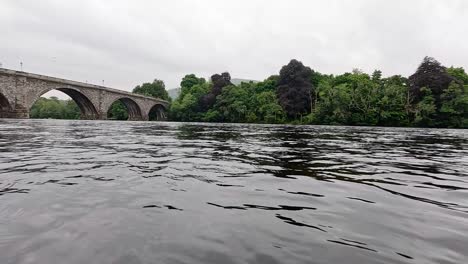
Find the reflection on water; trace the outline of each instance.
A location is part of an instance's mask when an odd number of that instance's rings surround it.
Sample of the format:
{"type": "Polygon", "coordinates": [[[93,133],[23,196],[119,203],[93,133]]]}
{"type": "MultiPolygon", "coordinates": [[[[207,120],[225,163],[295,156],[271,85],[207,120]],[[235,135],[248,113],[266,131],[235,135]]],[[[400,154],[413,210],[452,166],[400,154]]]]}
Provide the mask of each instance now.
{"type": "Polygon", "coordinates": [[[468,252],[468,132],[464,130],[440,130],[426,129],[247,125],[42,120],[0,120],[0,263],[357,263],[467,263],[468,252]]]}

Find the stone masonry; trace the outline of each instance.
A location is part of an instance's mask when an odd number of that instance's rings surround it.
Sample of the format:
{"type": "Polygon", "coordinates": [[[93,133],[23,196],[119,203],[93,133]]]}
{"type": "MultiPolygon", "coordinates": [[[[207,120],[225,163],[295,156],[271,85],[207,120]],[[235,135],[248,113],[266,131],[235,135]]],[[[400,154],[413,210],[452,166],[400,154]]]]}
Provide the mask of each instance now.
{"type": "Polygon", "coordinates": [[[110,107],[115,101],[120,100],[127,108],[129,116],[129,120],[149,120],[149,115],[150,111],[157,113],[157,120],[166,120],[166,110],[170,104],[167,101],[160,99],[136,94],[102,86],[84,83],[52,77],[0,68],[0,118],[29,118],[29,111],[38,98],[47,92],[55,89],[63,92],[68,95],[76,102],[80,109],[82,119],[107,119],[107,113],[110,107]]]}

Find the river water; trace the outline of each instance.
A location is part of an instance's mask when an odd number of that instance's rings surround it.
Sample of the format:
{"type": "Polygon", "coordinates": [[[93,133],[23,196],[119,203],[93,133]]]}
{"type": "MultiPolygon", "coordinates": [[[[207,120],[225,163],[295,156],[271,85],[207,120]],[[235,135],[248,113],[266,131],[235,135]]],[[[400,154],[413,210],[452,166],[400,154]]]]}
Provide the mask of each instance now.
{"type": "Polygon", "coordinates": [[[0,263],[113,263],[129,264],[152,263],[348,263],[468,263],[468,130],[310,126],[91,121],[29,120],[0,120],[0,263]]]}

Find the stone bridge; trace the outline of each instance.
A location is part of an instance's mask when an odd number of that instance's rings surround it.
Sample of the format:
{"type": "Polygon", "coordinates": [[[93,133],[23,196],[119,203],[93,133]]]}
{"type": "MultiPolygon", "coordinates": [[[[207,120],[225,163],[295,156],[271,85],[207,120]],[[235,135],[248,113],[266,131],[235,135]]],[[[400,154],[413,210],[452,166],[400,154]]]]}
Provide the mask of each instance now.
{"type": "Polygon", "coordinates": [[[113,103],[119,100],[126,106],[128,112],[129,120],[149,120],[150,116],[154,116],[156,120],[166,120],[166,111],[169,105],[167,101],[160,99],[136,94],[102,86],[84,83],[52,77],[0,68],[0,118],[29,118],[29,113],[32,106],[42,95],[51,90],[58,90],[70,96],[76,103],[80,109],[82,119],[107,119],[107,112],[113,103]]]}

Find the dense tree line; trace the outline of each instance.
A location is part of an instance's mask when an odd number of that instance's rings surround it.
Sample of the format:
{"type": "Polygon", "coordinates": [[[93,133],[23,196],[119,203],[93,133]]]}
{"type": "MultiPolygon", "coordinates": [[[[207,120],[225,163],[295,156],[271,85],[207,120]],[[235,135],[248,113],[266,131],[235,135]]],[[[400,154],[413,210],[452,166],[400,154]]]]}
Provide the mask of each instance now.
{"type": "Polygon", "coordinates": [[[181,81],[181,95],[171,104],[170,119],[177,121],[237,122],[258,123],[276,123],[397,126],[442,127],[468,128],[468,76],[463,68],[445,67],[432,58],[426,57],[413,75],[408,78],[397,75],[383,78],[381,71],[376,70],[370,75],[356,69],[351,72],[338,75],[327,75],[316,72],[295,59],[281,68],[278,76],[272,76],[261,82],[242,83],[237,86],[230,83],[230,73],[214,74],[209,82],[192,74],[186,75],[181,81]]]}
{"type": "Polygon", "coordinates": [[[72,100],[61,100],[56,97],[46,98],[40,97],[32,107],[30,111],[30,118],[39,118],[43,119],[47,118],[58,119],[79,119],[80,115],[80,110],[76,103],[72,100]]]}
{"type": "MultiPolygon", "coordinates": [[[[381,71],[377,70],[370,75],[357,69],[340,75],[332,75],[322,74],[307,67],[297,60],[292,60],[280,70],[279,75],[273,75],[260,82],[243,82],[238,85],[232,85],[230,73],[214,74],[208,81],[193,74],[186,75],[180,83],[181,93],[172,103],[169,113],[170,120],[177,121],[268,123],[317,124],[346,125],[442,127],[468,128],[468,76],[464,69],[454,67],[446,68],[433,58],[425,57],[415,73],[407,78],[399,75],[384,78],[381,71]]],[[[78,107],[72,100],[62,101],[55,98],[40,98],[31,110],[31,118],[42,118],[76,119],[80,116],[78,107]]],[[[134,88],[134,93],[170,100],[163,81],[157,79],[150,83],[145,83],[134,88]]],[[[109,119],[127,120],[128,116],[126,106],[118,100],[112,106],[108,114],[109,119]]]]}

